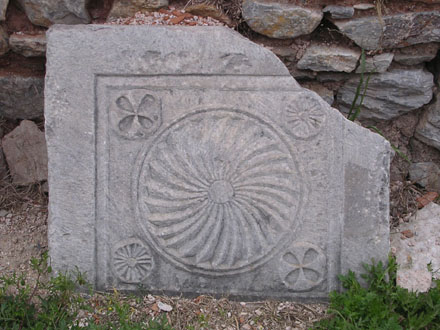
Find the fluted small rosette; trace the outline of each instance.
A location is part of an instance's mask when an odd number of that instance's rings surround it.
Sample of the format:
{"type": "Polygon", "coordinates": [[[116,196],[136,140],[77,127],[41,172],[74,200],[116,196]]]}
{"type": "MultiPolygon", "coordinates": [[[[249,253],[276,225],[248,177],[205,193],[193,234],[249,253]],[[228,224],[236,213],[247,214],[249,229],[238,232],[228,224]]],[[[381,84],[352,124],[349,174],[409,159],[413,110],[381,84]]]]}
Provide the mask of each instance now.
{"type": "Polygon", "coordinates": [[[296,219],[295,215],[301,199],[301,180],[290,151],[278,134],[270,125],[254,117],[237,112],[218,110],[195,114],[177,122],[160,135],[152,147],[148,150],[140,171],[138,199],[143,226],[164,253],[177,263],[210,271],[235,270],[257,262],[263,259],[274,250],[283,235],[288,233],[296,219]]]}
{"type": "Polygon", "coordinates": [[[140,283],[149,273],[153,266],[153,262],[151,254],[149,250],[140,240],[134,238],[132,239],[124,240],[116,245],[113,250],[113,269],[119,279],[124,282],[129,283],[140,283]]]}

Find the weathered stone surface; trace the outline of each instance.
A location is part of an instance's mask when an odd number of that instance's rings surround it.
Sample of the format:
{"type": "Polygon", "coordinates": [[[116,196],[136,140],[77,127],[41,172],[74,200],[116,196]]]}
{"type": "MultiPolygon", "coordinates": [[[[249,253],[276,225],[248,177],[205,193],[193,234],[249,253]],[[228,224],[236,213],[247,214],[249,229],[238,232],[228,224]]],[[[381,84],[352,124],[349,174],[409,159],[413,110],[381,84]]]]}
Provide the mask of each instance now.
{"type": "Polygon", "coordinates": [[[9,44],[12,50],[13,51],[26,57],[36,57],[45,55],[46,47],[46,39],[45,34],[37,34],[35,35],[15,33],[10,36],[9,40],[9,44]]]}
{"type": "Polygon", "coordinates": [[[13,75],[15,76],[5,75],[7,76],[0,76],[0,115],[10,119],[32,119],[40,117],[43,115],[44,92],[44,77],[34,76],[29,77],[13,75]]]}
{"type": "Polygon", "coordinates": [[[6,12],[9,0],[0,0],[0,21],[4,21],[6,17],[6,12]]]}
{"type": "Polygon", "coordinates": [[[440,150],[440,109],[439,92],[436,95],[436,101],[428,107],[420,120],[415,132],[415,137],[425,143],[440,150]]]}
{"type": "Polygon", "coordinates": [[[202,4],[197,4],[191,5],[185,8],[185,11],[194,15],[206,17],[211,17],[228,25],[231,25],[232,23],[231,19],[220,9],[215,6],[216,5],[211,4],[201,3],[202,4]]]}
{"type": "Polygon", "coordinates": [[[360,3],[358,4],[354,4],[353,7],[354,9],[359,10],[368,10],[376,8],[374,4],[364,3],[360,3]]]}
{"type": "Polygon", "coordinates": [[[33,24],[48,27],[55,23],[62,24],[85,24],[90,22],[90,18],[86,6],[87,0],[17,0],[24,9],[28,18],[33,24]]]}
{"type": "Polygon", "coordinates": [[[341,32],[351,39],[362,48],[369,50],[374,50],[380,48],[399,48],[421,43],[440,42],[440,29],[437,28],[440,24],[440,12],[436,11],[428,12],[414,12],[387,16],[383,16],[384,27],[377,16],[371,16],[348,20],[336,20],[333,22],[341,32]]]}
{"type": "Polygon", "coordinates": [[[354,8],[350,6],[349,6],[328,5],[323,9],[324,14],[325,13],[329,13],[331,18],[336,19],[347,19],[353,17],[354,13],[354,8]]]}
{"type": "Polygon", "coordinates": [[[14,184],[19,185],[26,185],[42,181],[47,180],[47,153],[44,133],[38,129],[37,125],[33,121],[23,120],[20,125],[2,139],[2,145],[12,178],[14,184]]]}
{"type": "Polygon", "coordinates": [[[440,168],[435,163],[431,162],[422,162],[420,163],[412,163],[409,168],[409,174],[410,180],[426,188],[427,190],[440,192],[440,168]]]}
{"type": "Polygon", "coordinates": [[[394,61],[406,65],[414,65],[430,61],[435,58],[436,55],[439,48],[439,43],[429,43],[427,44],[421,44],[403,48],[396,50],[394,57],[394,61]]]}
{"type": "MultiPolygon", "coordinates": [[[[372,56],[367,56],[365,61],[364,72],[369,73],[369,72],[382,73],[386,71],[389,67],[390,66],[393,59],[394,55],[393,53],[385,53],[381,54],[372,56]]],[[[357,69],[356,68],[356,73],[362,73],[362,68],[360,63],[357,69]]]]}
{"type": "Polygon", "coordinates": [[[334,95],[333,91],[330,90],[324,86],[319,83],[313,82],[307,82],[300,85],[304,86],[303,87],[311,90],[318,94],[320,97],[330,105],[332,105],[334,101],[334,95]]]}
{"type": "Polygon", "coordinates": [[[141,11],[145,11],[149,10],[156,9],[168,6],[169,2],[168,0],[114,0],[113,4],[109,14],[107,18],[108,21],[111,21],[115,19],[120,18],[132,17],[136,13],[141,11]]]}
{"type": "Polygon", "coordinates": [[[258,0],[244,0],[242,6],[242,15],[251,29],[259,33],[270,37],[282,39],[289,38],[294,38],[303,35],[310,34],[318,26],[322,19],[323,13],[319,10],[304,8],[299,6],[288,4],[283,4],[258,0]]]}
{"type": "Polygon", "coordinates": [[[361,52],[358,50],[346,47],[322,45],[318,44],[313,44],[307,48],[306,52],[296,66],[300,69],[309,69],[315,71],[326,71],[347,72],[351,72],[356,68],[361,52]]]}
{"type": "Polygon", "coordinates": [[[1,144],[0,142],[0,180],[6,179],[8,171],[6,162],[3,151],[1,144]]]}
{"type": "MultiPolygon", "coordinates": [[[[393,69],[388,72],[377,74],[373,74],[370,79],[360,114],[359,119],[388,120],[421,107],[426,104],[432,99],[433,77],[431,73],[421,69],[393,69]]],[[[350,79],[339,89],[337,97],[339,102],[341,111],[347,112],[355,96],[356,89],[359,83],[359,77],[354,77],[350,79]]]]}
{"type": "Polygon", "coordinates": [[[55,26],[48,31],[48,60],[46,80],[45,114],[49,161],[50,218],[49,241],[52,264],[57,271],[78,267],[97,288],[136,291],[141,283],[147,290],[183,294],[227,294],[252,298],[281,297],[292,299],[327,298],[329,290],[338,289],[337,274],[362,269],[361,263],[375,259],[386,260],[389,249],[388,198],[389,144],[382,137],[346,120],[313,92],[301,88],[274,54],[225,27],[89,26],[55,26]]]}
{"type": "Polygon", "coordinates": [[[0,56],[8,52],[9,48],[8,37],[8,35],[1,25],[0,28],[0,56]]]}
{"type": "Polygon", "coordinates": [[[409,222],[399,226],[399,232],[395,233],[391,235],[391,242],[392,250],[400,267],[397,272],[397,284],[412,291],[416,291],[423,292],[429,290],[431,283],[431,277],[440,278],[439,272],[430,272],[427,265],[430,264],[434,271],[440,269],[440,206],[434,203],[430,203],[414,215],[409,222]],[[404,231],[413,235],[401,235],[404,231]]]}

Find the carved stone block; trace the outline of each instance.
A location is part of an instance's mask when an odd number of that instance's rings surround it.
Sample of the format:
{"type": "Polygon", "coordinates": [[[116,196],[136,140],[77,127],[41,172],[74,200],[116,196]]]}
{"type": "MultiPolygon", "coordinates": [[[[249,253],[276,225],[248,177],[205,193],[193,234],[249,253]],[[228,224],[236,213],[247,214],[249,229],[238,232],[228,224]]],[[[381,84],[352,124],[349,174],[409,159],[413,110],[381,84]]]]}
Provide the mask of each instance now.
{"type": "Polygon", "coordinates": [[[301,88],[274,54],[223,27],[77,26],[55,26],[48,31],[48,60],[45,96],[46,132],[49,156],[50,214],[49,236],[50,252],[54,268],[58,271],[80,268],[97,289],[138,290],[140,286],[152,292],[227,295],[251,298],[325,299],[331,290],[338,289],[337,275],[351,269],[358,271],[372,258],[386,260],[389,248],[388,211],[388,185],[389,145],[383,138],[346,120],[315,93],[301,88]]]}

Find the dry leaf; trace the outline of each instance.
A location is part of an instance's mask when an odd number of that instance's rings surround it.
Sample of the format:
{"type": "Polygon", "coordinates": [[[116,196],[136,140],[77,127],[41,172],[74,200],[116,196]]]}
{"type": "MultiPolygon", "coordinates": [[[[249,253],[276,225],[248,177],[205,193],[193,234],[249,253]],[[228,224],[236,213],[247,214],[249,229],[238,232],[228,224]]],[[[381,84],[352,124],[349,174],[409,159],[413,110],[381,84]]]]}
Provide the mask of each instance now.
{"type": "Polygon", "coordinates": [[[429,192],[424,195],[418,198],[417,199],[418,204],[418,208],[422,208],[431,202],[432,202],[440,195],[436,192],[429,192]]]}

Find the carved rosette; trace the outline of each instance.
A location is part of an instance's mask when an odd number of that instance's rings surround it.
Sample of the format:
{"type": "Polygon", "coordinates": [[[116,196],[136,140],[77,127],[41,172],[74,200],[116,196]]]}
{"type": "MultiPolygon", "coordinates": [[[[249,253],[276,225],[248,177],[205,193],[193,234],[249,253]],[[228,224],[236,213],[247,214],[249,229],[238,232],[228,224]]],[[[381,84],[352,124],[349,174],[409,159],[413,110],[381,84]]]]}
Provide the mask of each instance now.
{"type": "Polygon", "coordinates": [[[119,135],[125,138],[132,139],[144,139],[149,137],[155,133],[162,123],[161,100],[150,91],[142,89],[132,89],[124,91],[118,91],[113,98],[110,108],[110,119],[113,129],[119,135]]]}
{"type": "Polygon", "coordinates": [[[145,153],[138,177],[137,201],[139,208],[139,220],[147,235],[162,254],[174,263],[204,274],[233,273],[245,271],[265,262],[274,253],[283,237],[289,234],[298,223],[297,213],[303,197],[302,178],[288,147],[272,126],[259,119],[238,111],[212,110],[186,116],[166,129],[145,153]]]}
{"type": "Polygon", "coordinates": [[[298,292],[309,291],[321,284],[325,276],[326,270],[326,257],[322,250],[318,246],[305,242],[299,242],[292,245],[286,252],[281,255],[280,266],[279,270],[281,279],[286,286],[291,289],[298,292]]]}
{"type": "Polygon", "coordinates": [[[319,134],[325,125],[326,119],[326,115],[323,107],[326,105],[319,101],[317,96],[310,93],[301,92],[301,95],[292,98],[287,101],[288,104],[284,111],[284,124],[287,132],[296,138],[301,139],[307,139],[312,138],[319,134]]]}
{"type": "Polygon", "coordinates": [[[113,270],[118,279],[126,283],[140,283],[148,276],[153,266],[153,260],[149,248],[139,240],[135,238],[131,238],[120,242],[114,246],[112,254],[112,262],[113,270]]]}

